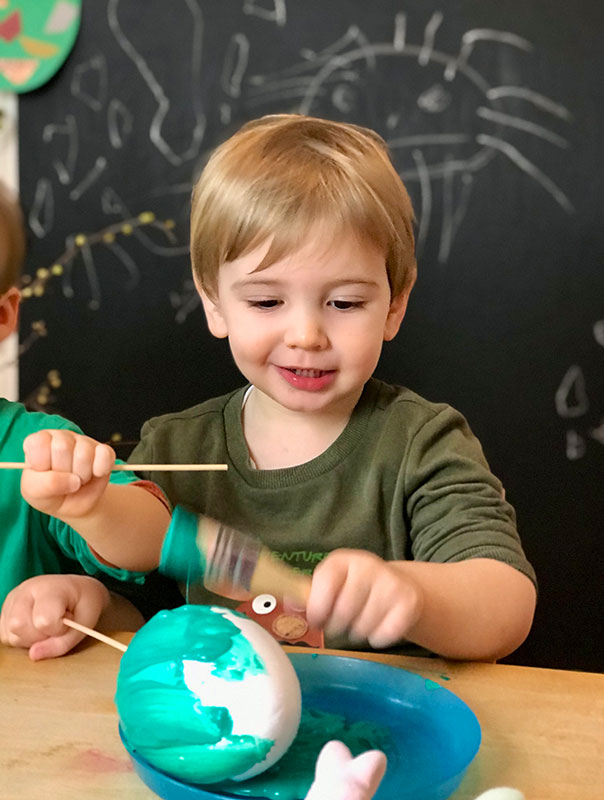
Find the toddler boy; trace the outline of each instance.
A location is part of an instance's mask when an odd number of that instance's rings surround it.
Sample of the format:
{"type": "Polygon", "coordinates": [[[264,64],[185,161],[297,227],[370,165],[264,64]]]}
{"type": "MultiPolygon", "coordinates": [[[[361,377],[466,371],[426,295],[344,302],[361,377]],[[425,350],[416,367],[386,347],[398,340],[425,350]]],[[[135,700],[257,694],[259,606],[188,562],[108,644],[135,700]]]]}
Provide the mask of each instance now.
{"type": "MultiPolygon", "coordinates": [[[[228,339],[233,358],[249,384],[235,392],[146,422],[132,462],[226,462],[228,473],[165,473],[157,479],[170,501],[258,537],[281,559],[314,576],[306,614],[311,625],[325,627],[330,645],[379,648],[412,644],[449,658],[493,660],[518,648],[530,630],[535,606],[535,575],[521,548],[512,509],[463,416],[445,404],[429,402],[406,388],[388,385],[372,377],[384,343],[397,334],[416,275],[412,206],[380,136],[357,126],[294,115],[274,115],[247,124],[213,153],[194,190],[191,223],[191,253],[194,276],[212,335],[228,339]]],[[[197,586],[188,596],[200,602],[226,602],[197,586]]]]}

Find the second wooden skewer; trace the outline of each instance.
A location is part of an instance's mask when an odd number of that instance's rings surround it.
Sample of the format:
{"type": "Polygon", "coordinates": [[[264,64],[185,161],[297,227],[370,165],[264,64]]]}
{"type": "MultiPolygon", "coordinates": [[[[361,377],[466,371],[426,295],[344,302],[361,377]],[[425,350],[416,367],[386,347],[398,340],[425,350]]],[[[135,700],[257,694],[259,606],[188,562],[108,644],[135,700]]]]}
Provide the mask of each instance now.
{"type": "MultiPolygon", "coordinates": [[[[116,464],[112,467],[112,471],[225,471],[229,468],[227,464],[116,464]]],[[[30,467],[24,462],[0,462],[0,469],[11,469],[22,470],[30,467]]]]}
{"type": "Polygon", "coordinates": [[[87,627],[68,618],[63,618],[63,623],[67,626],[87,635],[124,652],[128,649],[126,645],[93,629],[87,627]]]}

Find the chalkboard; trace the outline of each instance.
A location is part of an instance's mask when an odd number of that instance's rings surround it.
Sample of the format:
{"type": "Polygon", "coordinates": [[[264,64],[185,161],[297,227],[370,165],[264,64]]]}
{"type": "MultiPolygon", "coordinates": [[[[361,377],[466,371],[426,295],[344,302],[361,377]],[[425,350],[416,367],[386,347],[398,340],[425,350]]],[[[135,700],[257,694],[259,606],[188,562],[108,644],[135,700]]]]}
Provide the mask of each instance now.
{"type": "Polygon", "coordinates": [[[124,454],[148,417],[185,407],[242,384],[225,344],[210,337],[189,275],[187,222],[190,190],[210,150],[246,120],[270,112],[296,111],[369,125],[385,136],[417,209],[419,277],[400,336],[385,348],[377,376],[407,385],[432,400],[450,402],[466,415],[515,507],[525,548],[540,577],[540,602],[530,640],[509,660],[527,664],[596,670],[603,668],[604,414],[604,259],[603,58],[604,5],[594,2],[461,0],[386,2],[299,0],[174,0],[168,3],[84,0],[80,35],[68,62],[46,86],[20,99],[20,182],[29,228],[29,251],[21,327],[21,396],[30,406],[58,410],[124,454]]]}

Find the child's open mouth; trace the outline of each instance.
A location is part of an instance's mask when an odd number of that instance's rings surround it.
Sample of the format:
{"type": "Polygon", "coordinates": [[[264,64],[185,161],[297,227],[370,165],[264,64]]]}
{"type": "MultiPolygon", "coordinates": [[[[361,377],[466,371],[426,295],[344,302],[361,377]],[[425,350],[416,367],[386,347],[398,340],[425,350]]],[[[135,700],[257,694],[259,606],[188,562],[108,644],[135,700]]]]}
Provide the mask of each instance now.
{"type": "Polygon", "coordinates": [[[278,371],[290,385],[302,390],[309,391],[317,391],[322,389],[331,383],[335,376],[336,370],[303,369],[290,367],[277,367],[278,371]]]}

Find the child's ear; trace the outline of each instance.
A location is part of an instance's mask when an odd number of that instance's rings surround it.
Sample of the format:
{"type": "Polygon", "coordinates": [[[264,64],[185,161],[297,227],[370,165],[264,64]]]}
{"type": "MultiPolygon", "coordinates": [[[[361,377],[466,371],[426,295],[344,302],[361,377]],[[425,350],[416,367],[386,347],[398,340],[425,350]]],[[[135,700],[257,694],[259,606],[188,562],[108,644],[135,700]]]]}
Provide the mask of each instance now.
{"type": "Polygon", "coordinates": [[[385,341],[390,341],[396,336],[406,312],[410,289],[406,289],[392,299],[385,324],[383,337],[385,341]]]}
{"type": "Polygon", "coordinates": [[[17,326],[20,297],[19,289],[13,287],[0,296],[0,341],[6,339],[10,334],[14,332],[17,326]]]}
{"type": "Polygon", "coordinates": [[[226,338],[228,335],[228,328],[220,307],[218,298],[212,298],[196,283],[197,289],[201,299],[205,314],[209,330],[216,338],[226,338]]]}

